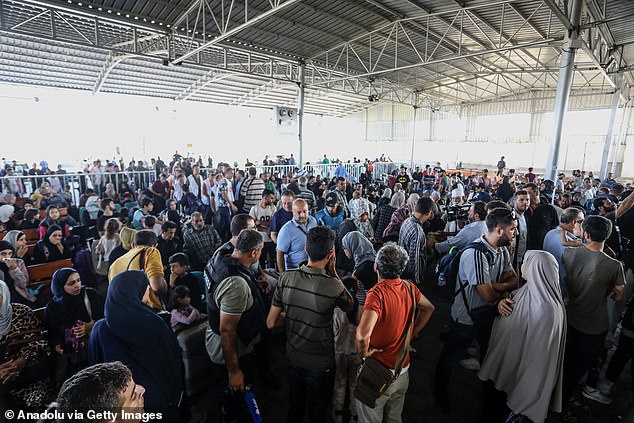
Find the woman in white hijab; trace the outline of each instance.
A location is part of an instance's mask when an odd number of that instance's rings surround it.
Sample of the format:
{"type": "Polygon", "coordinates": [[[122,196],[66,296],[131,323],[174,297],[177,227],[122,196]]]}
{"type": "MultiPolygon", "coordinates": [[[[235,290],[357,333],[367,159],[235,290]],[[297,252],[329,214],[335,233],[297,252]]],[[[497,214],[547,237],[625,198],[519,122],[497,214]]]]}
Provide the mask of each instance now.
{"type": "MultiPolygon", "coordinates": [[[[556,260],[550,253],[543,251],[527,251],[521,270],[527,283],[514,292],[513,299],[501,300],[497,308],[501,315],[495,321],[487,354],[478,375],[481,380],[493,382],[497,390],[504,392],[507,396],[506,404],[511,412],[506,421],[520,422],[528,419],[535,423],[543,423],[546,417],[549,407],[558,413],[562,409],[561,384],[565,343],[566,325],[565,309],[558,282],[558,265],[556,260]]],[[[505,404],[499,404],[499,408],[503,408],[505,404]]]]}

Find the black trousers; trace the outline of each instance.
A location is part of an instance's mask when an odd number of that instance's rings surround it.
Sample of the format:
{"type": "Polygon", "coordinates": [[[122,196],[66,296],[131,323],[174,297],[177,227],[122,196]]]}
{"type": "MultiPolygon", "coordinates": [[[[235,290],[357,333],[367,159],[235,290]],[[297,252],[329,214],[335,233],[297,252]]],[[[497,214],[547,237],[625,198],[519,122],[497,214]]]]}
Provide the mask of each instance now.
{"type": "MultiPolygon", "coordinates": [[[[617,381],[622,371],[630,360],[634,360],[634,339],[621,334],[618,346],[608,366],[606,373],[606,378],[613,382],[617,381]]],[[[634,365],[631,369],[632,373],[632,378],[634,381],[634,365]]]]}
{"type": "Polygon", "coordinates": [[[300,368],[289,361],[288,366],[289,402],[289,409],[287,417],[287,423],[293,423],[302,422],[305,414],[308,414],[308,419],[309,423],[321,423],[327,421],[327,410],[333,396],[335,373],[335,369],[321,370],[312,370],[300,368]]]}
{"type": "Polygon", "coordinates": [[[566,404],[571,397],[576,385],[587,371],[591,368],[592,363],[599,353],[605,338],[606,332],[599,334],[586,334],[577,330],[568,323],[566,345],[564,361],[562,396],[563,403],[566,404]]]}

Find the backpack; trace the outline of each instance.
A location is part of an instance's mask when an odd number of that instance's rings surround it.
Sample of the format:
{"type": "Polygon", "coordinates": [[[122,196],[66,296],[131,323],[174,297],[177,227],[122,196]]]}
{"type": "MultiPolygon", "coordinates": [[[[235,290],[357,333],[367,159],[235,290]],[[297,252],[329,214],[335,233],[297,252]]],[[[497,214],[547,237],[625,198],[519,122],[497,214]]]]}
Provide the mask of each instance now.
{"type": "Polygon", "coordinates": [[[134,214],[139,210],[139,207],[135,206],[133,207],[131,207],[128,212],[128,222],[132,222],[134,218],[134,214]]]}
{"type": "Polygon", "coordinates": [[[451,248],[449,252],[438,260],[435,272],[438,286],[437,295],[440,298],[453,303],[454,298],[466,289],[466,285],[461,285],[459,290],[455,290],[458,282],[458,276],[460,261],[463,252],[470,248],[475,249],[485,254],[487,262],[490,263],[493,259],[490,252],[484,244],[480,242],[472,242],[459,250],[454,247],[451,248]]]}
{"type": "Polygon", "coordinates": [[[94,288],[97,286],[97,281],[93,267],[92,254],[90,250],[86,248],[82,248],[77,251],[74,256],[72,261],[73,265],[77,272],[80,276],[83,286],[84,285],[94,288]]]}

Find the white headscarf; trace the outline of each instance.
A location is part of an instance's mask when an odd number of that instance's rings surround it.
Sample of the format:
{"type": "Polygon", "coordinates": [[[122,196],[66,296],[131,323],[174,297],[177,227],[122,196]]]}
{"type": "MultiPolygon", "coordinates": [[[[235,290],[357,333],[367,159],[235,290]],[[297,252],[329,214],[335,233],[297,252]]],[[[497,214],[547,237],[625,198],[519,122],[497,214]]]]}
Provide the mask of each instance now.
{"type": "Polygon", "coordinates": [[[98,203],[99,199],[99,197],[95,195],[88,198],[85,205],[86,211],[87,211],[89,215],[91,220],[96,220],[99,216],[99,212],[101,209],[98,203]]]}
{"type": "Polygon", "coordinates": [[[527,283],[515,292],[513,311],[511,315],[498,317],[495,321],[487,353],[478,376],[483,380],[492,380],[495,384],[496,388],[507,393],[508,397],[507,404],[512,411],[525,416],[535,423],[542,423],[546,418],[549,406],[556,412],[561,411],[561,383],[563,375],[563,362],[566,332],[566,314],[558,282],[558,262],[549,252],[533,250],[525,252],[523,270],[527,283]]]}
{"type": "Polygon", "coordinates": [[[7,204],[0,206],[0,222],[5,223],[9,221],[14,212],[14,206],[7,204]]]}
{"type": "Polygon", "coordinates": [[[9,289],[5,282],[0,281],[0,296],[2,299],[2,303],[0,306],[0,339],[6,336],[10,330],[12,318],[12,313],[11,298],[9,289]]]}

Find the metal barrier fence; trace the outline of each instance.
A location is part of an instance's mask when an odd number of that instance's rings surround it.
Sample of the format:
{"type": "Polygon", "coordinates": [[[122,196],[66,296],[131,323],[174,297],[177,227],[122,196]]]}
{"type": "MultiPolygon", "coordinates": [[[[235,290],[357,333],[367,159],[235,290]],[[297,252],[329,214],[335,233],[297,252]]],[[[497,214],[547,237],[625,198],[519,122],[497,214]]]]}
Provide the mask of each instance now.
{"type": "MultiPolygon", "coordinates": [[[[335,175],[335,171],[339,166],[339,164],[306,164],[302,167],[305,171],[311,173],[315,176],[319,176],[323,178],[327,177],[331,178],[335,175]]],[[[255,166],[258,174],[266,172],[272,175],[276,175],[280,177],[286,176],[295,172],[298,166],[292,165],[274,165],[268,166],[259,165],[255,166]]],[[[365,164],[361,163],[343,163],[344,167],[348,173],[348,177],[351,181],[356,182],[358,181],[360,176],[365,170],[365,164]]],[[[215,169],[203,168],[202,167],[201,172],[207,174],[210,170],[215,171],[215,169]]]]}
{"type": "Polygon", "coordinates": [[[136,171],[94,174],[74,173],[43,175],[17,176],[8,176],[0,177],[1,188],[3,193],[10,193],[20,197],[28,198],[31,194],[45,182],[49,185],[52,192],[60,193],[65,190],[69,191],[74,205],[79,205],[79,197],[88,188],[94,189],[100,197],[105,190],[107,184],[112,183],[117,194],[128,191],[133,193],[139,190],[149,189],[156,178],[156,173],[152,170],[146,171],[136,171]]]}

